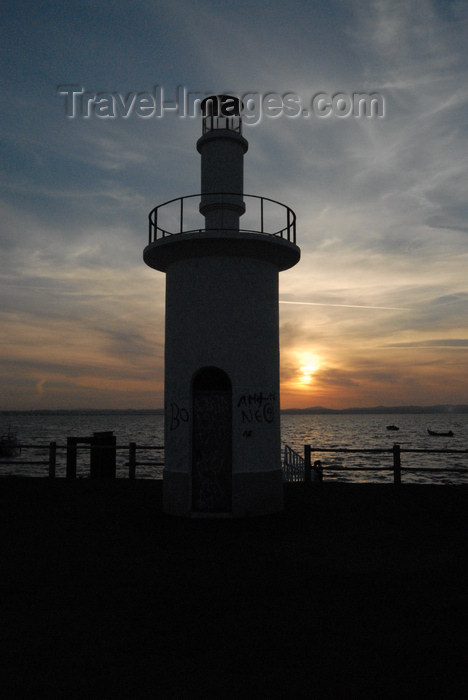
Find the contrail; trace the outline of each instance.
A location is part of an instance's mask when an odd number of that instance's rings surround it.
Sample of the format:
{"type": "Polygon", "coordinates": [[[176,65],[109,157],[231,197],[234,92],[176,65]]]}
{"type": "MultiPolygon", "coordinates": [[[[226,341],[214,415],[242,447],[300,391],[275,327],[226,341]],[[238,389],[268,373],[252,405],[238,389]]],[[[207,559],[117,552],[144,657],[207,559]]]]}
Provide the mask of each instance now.
{"type": "Polygon", "coordinates": [[[371,309],[386,310],[411,311],[407,308],[395,307],[373,306],[362,305],[340,304],[327,303],[311,302],[289,301],[284,301],[280,300],[279,303],[282,304],[305,305],[338,307],[351,308],[371,309]]]}

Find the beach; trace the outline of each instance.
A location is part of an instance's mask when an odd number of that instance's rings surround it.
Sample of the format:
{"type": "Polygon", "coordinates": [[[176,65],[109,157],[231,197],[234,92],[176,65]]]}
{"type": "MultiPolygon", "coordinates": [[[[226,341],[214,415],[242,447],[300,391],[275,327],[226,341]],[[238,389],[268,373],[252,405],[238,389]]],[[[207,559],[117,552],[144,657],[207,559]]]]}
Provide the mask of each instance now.
{"type": "Polygon", "coordinates": [[[467,612],[467,486],[360,484],[286,484],[284,513],[242,520],[180,519],[162,514],[162,481],[33,479],[13,477],[0,480],[2,535],[2,698],[174,698],[309,697],[345,700],[356,698],[461,698],[466,690],[467,612]]]}

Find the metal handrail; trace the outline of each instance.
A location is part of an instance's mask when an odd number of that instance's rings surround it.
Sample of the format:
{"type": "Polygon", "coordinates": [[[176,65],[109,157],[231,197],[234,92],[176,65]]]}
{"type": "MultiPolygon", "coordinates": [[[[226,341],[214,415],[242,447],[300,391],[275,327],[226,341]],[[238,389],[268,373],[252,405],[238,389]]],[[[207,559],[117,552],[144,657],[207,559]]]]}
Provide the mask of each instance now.
{"type": "Polygon", "coordinates": [[[305,461],[304,457],[294,450],[288,445],[284,445],[283,463],[282,467],[283,471],[283,477],[285,481],[292,482],[302,482],[305,478],[305,461]]]}
{"type": "Polygon", "coordinates": [[[242,118],[238,115],[227,116],[207,115],[202,118],[202,133],[203,135],[211,131],[215,131],[221,129],[225,129],[237,133],[242,134],[242,118]]]}
{"type": "MultiPolygon", "coordinates": [[[[13,447],[18,450],[25,449],[37,451],[40,450],[48,450],[47,458],[40,460],[17,459],[17,457],[0,456],[0,466],[8,465],[19,466],[39,466],[48,467],[48,473],[50,478],[56,478],[57,451],[61,450],[67,452],[67,477],[76,478],[76,471],[74,468],[73,473],[69,473],[68,461],[69,451],[71,447],[76,455],[77,450],[85,450],[89,451],[91,446],[91,439],[83,438],[85,439],[75,438],[81,442],[71,444],[58,444],[54,441],[47,444],[17,444],[13,447]]],[[[137,461],[137,450],[144,450],[165,451],[164,445],[139,445],[131,441],[129,444],[119,444],[99,445],[99,450],[112,450],[116,452],[117,450],[128,451],[128,460],[123,464],[129,468],[129,478],[133,480],[136,476],[136,466],[164,466],[164,461],[137,461]]]]}
{"type": "MultiPolygon", "coordinates": [[[[184,200],[209,196],[224,197],[241,197],[247,199],[255,199],[260,201],[260,229],[248,229],[240,228],[234,232],[262,234],[279,237],[295,244],[296,240],[296,216],[294,211],[286,205],[267,197],[236,192],[204,192],[171,199],[157,206],[151,210],[148,216],[149,224],[149,245],[159,239],[183,233],[200,233],[211,230],[203,227],[192,229],[184,229],[184,218],[186,214],[184,208],[184,200]],[[275,231],[265,231],[264,222],[264,202],[269,202],[285,210],[285,226],[275,231]],[[176,202],[180,202],[177,230],[170,231],[159,225],[158,220],[160,210],[176,202]]],[[[216,227],[216,231],[235,231],[232,228],[222,228],[216,227]]]]}
{"type": "MultiPolygon", "coordinates": [[[[359,466],[343,467],[321,463],[321,469],[328,474],[335,472],[379,472],[388,471],[393,472],[395,485],[401,484],[401,473],[439,473],[448,474],[453,473],[468,474],[468,467],[437,467],[403,466],[400,459],[404,453],[430,454],[461,454],[468,455],[468,449],[444,449],[408,448],[402,447],[398,444],[394,444],[392,448],[333,448],[304,446],[304,455],[309,458],[305,460],[304,481],[306,481],[307,472],[311,467],[310,453],[369,454],[391,454],[393,458],[391,466],[359,466]]],[[[284,468],[287,474],[286,448],[285,450],[284,468]]],[[[298,478],[288,480],[302,480],[298,478]]]]}

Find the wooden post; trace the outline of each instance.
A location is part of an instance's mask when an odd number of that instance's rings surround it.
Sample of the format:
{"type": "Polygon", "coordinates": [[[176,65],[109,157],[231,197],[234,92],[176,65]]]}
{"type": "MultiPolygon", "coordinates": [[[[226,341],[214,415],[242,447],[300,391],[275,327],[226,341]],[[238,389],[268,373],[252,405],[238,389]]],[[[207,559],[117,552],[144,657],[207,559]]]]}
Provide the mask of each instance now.
{"type": "Polygon", "coordinates": [[[304,445],[304,483],[310,485],[311,483],[311,445],[304,445]]]}
{"type": "Polygon", "coordinates": [[[76,438],[72,437],[67,437],[66,469],[66,478],[71,479],[76,479],[77,455],[77,442],[76,438]]]}
{"type": "Polygon", "coordinates": [[[52,441],[49,445],[49,478],[55,478],[56,474],[56,442],[52,441]]]}
{"type": "Polygon", "coordinates": [[[400,445],[394,443],[393,450],[393,460],[394,482],[395,485],[401,485],[401,456],[400,445]]]}
{"type": "Polygon", "coordinates": [[[135,479],[136,475],[136,442],[130,442],[129,447],[129,479],[135,479]]]}
{"type": "Polygon", "coordinates": [[[99,432],[94,432],[92,438],[90,438],[91,447],[90,454],[90,478],[116,478],[116,437],[112,431],[101,431],[99,432]]]}

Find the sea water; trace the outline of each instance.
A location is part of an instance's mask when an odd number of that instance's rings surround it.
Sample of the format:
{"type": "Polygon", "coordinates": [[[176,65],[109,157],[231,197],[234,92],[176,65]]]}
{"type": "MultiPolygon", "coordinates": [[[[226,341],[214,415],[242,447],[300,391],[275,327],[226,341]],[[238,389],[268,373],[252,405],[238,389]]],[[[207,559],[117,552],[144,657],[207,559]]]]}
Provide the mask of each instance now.
{"type": "Polygon", "coordinates": [[[372,414],[282,415],[282,441],[303,455],[305,444],[312,446],[312,461],[319,459],[324,469],[324,479],[336,481],[369,482],[393,482],[393,456],[391,451],[395,443],[401,446],[401,467],[415,470],[419,467],[438,469],[464,469],[466,473],[445,472],[430,474],[415,471],[402,473],[402,483],[438,483],[453,484],[468,483],[468,454],[430,453],[411,453],[404,450],[468,450],[468,413],[433,413],[429,414],[372,414]],[[381,449],[387,452],[379,454],[320,452],[320,448],[381,449]],[[359,467],[389,467],[389,472],[358,472],[359,467]],[[440,432],[453,431],[453,437],[430,436],[427,428],[440,432]],[[387,430],[389,425],[397,426],[399,431],[387,430]]]}
{"type": "MultiPolygon", "coordinates": [[[[468,483],[468,454],[405,453],[404,449],[433,450],[468,450],[468,414],[456,413],[425,414],[377,414],[355,415],[346,414],[302,415],[281,414],[282,445],[286,444],[302,455],[305,445],[313,446],[312,460],[320,459],[324,469],[324,478],[328,481],[375,482],[393,481],[391,448],[397,442],[402,449],[401,459],[402,469],[419,467],[443,469],[457,468],[466,470],[464,474],[446,471],[432,474],[403,471],[402,483],[468,483]],[[365,454],[320,452],[320,448],[382,449],[388,451],[381,454],[365,454]],[[358,472],[359,467],[389,467],[389,472],[358,472]],[[442,432],[453,431],[453,437],[435,437],[428,434],[427,428],[442,432]],[[387,431],[387,425],[398,425],[399,431],[387,431]]],[[[47,460],[47,449],[41,448],[54,440],[57,444],[57,477],[65,477],[66,437],[90,437],[94,432],[112,431],[117,439],[117,477],[128,478],[128,446],[131,441],[144,446],[164,446],[164,416],[153,412],[90,412],[75,412],[0,412],[0,430],[2,435],[10,430],[16,433],[19,443],[37,446],[23,451],[18,460],[36,461],[47,460]]],[[[136,461],[147,463],[136,467],[136,478],[161,479],[163,466],[153,464],[164,460],[164,451],[138,448],[136,461]]],[[[0,476],[48,476],[48,465],[26,465],[8,464],[0,458],[0,476]]],[[[77,478],[86,478],[89,474],[89,446],[78,447],[77,478]]]]}

